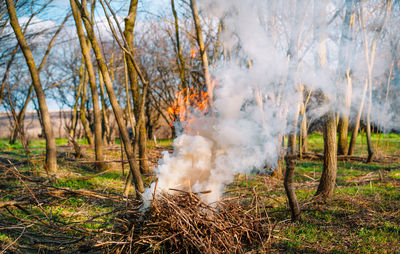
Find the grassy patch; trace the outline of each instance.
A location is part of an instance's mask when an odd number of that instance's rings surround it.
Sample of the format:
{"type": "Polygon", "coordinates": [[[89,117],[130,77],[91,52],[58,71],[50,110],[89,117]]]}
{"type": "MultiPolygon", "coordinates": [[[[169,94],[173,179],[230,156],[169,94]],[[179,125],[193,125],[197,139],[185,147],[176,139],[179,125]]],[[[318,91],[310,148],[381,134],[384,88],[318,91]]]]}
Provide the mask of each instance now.
{"type": "MultiPolygon", "coordinates": [[[[389,133],[391,134],[372,134],[371,139],[374,147],[376,151],[387,155],[399,153],[400,149],[400,134],[389,133]]],[[[308,145],[310,150],[316,152],[323,153],[323,135],[320,133],[314,133],[308,136],[308,145]]],[[[355,155],[367,155],[367,147],[365,133],[361,133],[357,136],[355,150],[355,155]]],[[[348,142],[350,141],[351,135],[350,133],[348,137],[348,142]]]]}
{"type": "MultiPolygon", "coordinates": [[[[323,161],[305,159],[298,162],[295,172],[296,193],[302,210],[302,222],[291,223],[286,196],[282,181],[265,175],[252,174],[248,176],[237,175],[234,182],[227,187],[225,197],[239,196],[241,205],[256,206],[258,210],[265,206],[271,221],[275,225],[273,238],[270,243],[270,251],[280,253],[395,253],[399,252],[400,216],[398,212],[400,205],[400,166],[395,163],[367,163],[355,161],[338,161],[336,188],[334,197],[326,203],[315,203],[313,200],[323,168],[323,161]]],[[[15,207],[8,207],[15,217],[28,221],[47,221],[43,211],[51,218],[57,220],[58,226],[68,228],[62,233],[68,236],[81,236],[83,231],[88,239],[107,237],[104,231],[111,231],[116,214],[112,212],[117,207],[125,207],[126,203],[120,199],[123,192],[128,165],[125,165],[125,176],[122,175],[121,164],[117,162],[108,164],[109,170],[105,172],[95,170],[92,163],[86,163],[94,158],[93,149],[87,146],[82,146],[88,157],[80,160],[75,160],[64,153],[58,158],[59,173],[56,179],[48,181],[41,159],[29,167],[25,164],[16,164],[20,173],[33,178],[42,177],[41,183],[55,188],[46,189],[48,194],[43,194],[43,186],[34,182],[25,181],[41,202],[42,208],[38,207],[36,202],[22,182],[1,169],[0,188],[1,202],[19,200],[31,202],[22,206],[25,211],[15,207]],[[106,198],[115,194],[114,199],[106,198]]],[[[395,156],[400,149],[400,134],[373,134],[373,141],[378,152],[395,156]]],[[[0,139],[0,156],[22,162],[26,159],[20,142],[10,146],[7,139],[0,139]]],[[[172,146],[173,139],[153,141],[149,139],[148,148],[153,156],[172,146]]],[[[323,152],[323,139],[321,134],[316,133],[309,136],[309,150],[316,152],[323,152]]],[[[12,232],[0,229],[0,248],[3,248],[19,236],[19,231],[12,232]]],[[[22,237],[14,247],[29,246],[51,250],[55,250],[52,245],[30,243],[28,238],[22,237]]],[[[30,147],[34,156],[44,154],[45,140],[31,140],[30,147]]],[[[0,210],[0,221],[15,224],[21,223],[4,209],[0,210]]],[[[356,155],[366,156],[365,138],[360,135],[357,140],[356,155]]],[[[33,225],[29,229],[30,233],[53,235],[61,233],[33,225]]],[[[107,160],[120,160],[120,150],[113,148],[104,150],[107,160]]],[[[67,139],[57,139],[57,146],[64,146],[68,144],[67,139]]],[[[147,186],[154,181],[154,177],[147,177],[143,180],[147,186]]],[[[87,144],[87,139],[77,141],[81,144],[87,144]]],[[[116,145],[120,144],[117,138],[116,145]]],[[[40,159],[44,156],[35,156],[40,159]]]]}

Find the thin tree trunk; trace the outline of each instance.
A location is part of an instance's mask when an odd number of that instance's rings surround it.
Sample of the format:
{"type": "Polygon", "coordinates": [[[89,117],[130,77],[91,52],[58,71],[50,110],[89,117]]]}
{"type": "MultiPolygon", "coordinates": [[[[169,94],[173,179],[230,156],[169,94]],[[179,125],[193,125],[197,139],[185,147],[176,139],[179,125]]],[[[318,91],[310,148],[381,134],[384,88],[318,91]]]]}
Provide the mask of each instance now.
{"type": "MultiPolygon", "coordinates": [[[[72,114],[71,127],[69,131],[69,136],[73,138],[75,138],[77,122],[78,110],[79,100],[81,92],[83,81],[84,80],[80,79],[79,82],[78,86],[76,90],[74,107],[73,110],[72,114]]],[[[83,72],[84,65],[83,58],[82,59],[81,64],[79,70],[80,73],[83,72]]]]}
{"type": "Polygon", "coordinates": [[[338,154],[340,155],[344,155],[348,153],[348,145],[347,147],[348,139],[348,133],[349,119],[351,103],[352,85],[350,74],[348,69],[346,76],[347,76],[347,84],[345,98],[344,109],[342,113],[341,114],[338,127],[338,154]]]}
{"type": "Polygon", "coordinates": [[[178,16],[175,7],[175,5],[174,0],[171,0],[171,4],[172,12],[174,17],[175,33],[176,44],[177,52],[177,60],[178,66],[181,82],[179,86],[180,91],[181,90],[185,88],[186,88],[185,67],[185,62],[182,55],[182,48],[181,48],[179,31],[178,16]]]}
{"type": "Polygon", "coordinates": [[[316,194],[317,197],[318,195],[323,201],[333,196],[335,186],[337,170],[337,153],[336,124],[336,116],[334,112],[329,112],[325,115],[324,131],[324,159],[323,170],[322,174],[316,194]]]}
{"type": "MultiPolygon", "coordinates": [[[[324,161],[322,174],[316,194],[318,196],[325,200],[333,195],[335,185],[337,170],[337,141],[336,137],[337,131],[337,114],[331,110],[325,114],[324,119],[324,161]]],[[[320,27],[314,30],[314,39],[319,41],[319,51],[315,55],[315,63],[316,69],[325,69],[327,60],[326,51],[326,36],[325,32],[326,24],[324,20],[320,27]]],[[[325,16],[326,7],[327,1],[315,0],[314,3],[314,14],[316,18],[319,15],[325,16]]],[[[329,102],[329,98],[325,96],[325,102],[329,102]]]]}
{"type": "Polygon", "coordinates": [[[366,80],[365,83],[362,94],[361,100],[357,114],[355,120],[354,127],[350,141],[349,145],[348,154],[349,155],[353,155],[356,144],[357,136],[359,131],[360,125],[360,121],[364,105],[365,97],[368,86],[368,80],[366,80]]]}
{"type": "MultiPolygon", "coordinates": [[[[293,221],[298,220],[300,215],[300,211],[294,187],[294,173],[297,162],[296,140],[297,126],[299,118],[300,104],[302,101],[302,95],[299,91],[301,90],[296,79],[296,75],[298,63],[298,46],[300,30],[301,30],[300,21],[304,15],[303,10],[305,6],[305,1],[299,1],[296,7],[294,17],[292,24],[294,28],[290,38],[287,54],[289,62],[289,69],[286,82],[289,87],[291,92],[295,94],[299,93],[299,99],[294,106],[293,114],[288,114],[289,111],[286,109],[286,118],[290,127],[289,133],[287,137],[287,151],[285,157],[286,165],[286,169],[284,177],[284,186],[288,199],[293,221]]],[[[288,108],[289,104],[286,104],[285,108],[288,108]]]]}
{"type": "MultiPolygon", "coordinates": [[[[90,48],[87,42],[79,12],[76,8],[72,9],[81,48],[84,59],[90,86],[91,90],[94,118],[94,123],[95,135],[94,139],[95,153],[96,162],[95,164],[97,169],[101,170],[105,168],[104,160],[102,150],[102,139],[101,116],[97,87],[95,73],[90,53],[90,48]]],[[[86,84],[84,84],[84,88],[86,88],[86,84]]]]}
{"type": "Polygon", "coordinates": [[[351,29],[354,24],[353,7],[353,0],[346,0],[345,4],[346,6],[346,11],[344,19],[342,26],[342,32],[339,51],[338,71],[338,75],[340,84],[338,85],[343,86],[343,78],[346,74],[347,84],[342,90],[344,94],[338,98],[342,101],[343,109],[341,113],[338,128],[338,155],[344,155],[348,153],[348,149],[347,145],[348,139],[348,134],[349,118],[351,103],[352,88],[352,84],[350,75],[349,56],[349,44],[351,29]]]}
{"type": "Polygon", "coordinates": [[[133,121],[133,117],[131,109],[131,105],[129,93],[130,92],[128,82],[129,84],[128,69],[126,59],[124,56],[124,65],[125,83],[125,87],[127,106],[128,119],[131,126],[132,132],[134,132],[135,126],[133,121]]]}
{"type": "MultiPolygon", "coordinates": [[[[71,145],[72,145],[75,152],[75,157],[78,158],[82,158],[83,156],[81,149],[76,139],[76,130],[77,124],[78,106],[82,85],[83,81],[81,79],[79,82],[75,97],[75,102],[73,110],[72,115],[71,125],[68,134],[68,140],[71,145]]],[[[82,61],[80,68],[81,69],[83,69],[83,63],[82,61]]]]}
{"type": "Polygon", "coordinates": [[[32,53],[26,40],[21,30],[16,13],[14,4],[12,0],[6,0],[10,21],[12,27],[17,38],[19,44],[26,60],[31,76],[38,100],[45,134],[46,142],[46,168],[49,173],[55,174],[57,170],[56,149],[56,144],[52,127],[50,117],[47,106],[45,95],[40,81],[38,69],[37,69],[32,53]]]}
{"type": "Polygon", "coordinates": [[[308,151],[308,146],[307,135],[308,137],[307,128],[307,121],[306,108],[304,103],[302,103],[300,111],[301,122],[300,123],[300,159],[302,159],[302,153],[304,153],[308,151]]]}
{"type": "Polygon", "coordinates": [[[103,140],[105,144],[109,145],[109,144],[113,143],[111,139],[111,135],[109,123],[109,118],[107,113],[108,111],[108,109],[105,98],[104,83],[102,75],[100,71],[99,72],[99,82],[101,99],[102,107],[103,128],[104,126],[103,130],[105,133],[103,140]]]}
{"type": "Polygon", "coordinates": [[[210,99],[209,102],[212,103],[213,94],[214,86],[212,82],[211,81],[211,77],[209,71],[209,67],[207,54],[204,42],[200,20],[197,7],[196,0],[190,0],[191,8],[195,26],[196,33],[196,37],[199,48],[203,67],[205,82],[209,96],[210,99]]]}
{"type": "Polygon", "coordinates": [[[141,172],[144,174],[149,174],[153,171],[148,167],[147,160],[147,131],[146,131],[144,110],[147,90],[148,83],[145,82],[141,93],[138,84],[137,70],[134,65],[133,59],[134,53],[134,41],[133,32],[135,24],[138,0],[131,0],[130,5],[128,16],[125,19],[125,29],[123,33],[125,38],[126,46],[129,50],[131,55],[124,53],[124,56],[126,60],[128,70],[129,78],[131,85],[131,89],[134,105],[134,112],[136,121],[135,136],[135,146],[138,146],[140,161],[139,163],[141,172]]]}
{"type": "Polygon", "coordinates": [[[372,89],[371,84],[370,82],[369,91],[369,97],[368,110],[366,118],[366,130],[367,146],[368,154],[367,163],[368,163],[372,162],[374,155],[375,152],[374,151],[371,138],[371,124],[370,115],[372,104],[372,89]]]}
{"type": "Polygon", "coordinates": [[[84,70],[83,77],[81,75],[81,78],[83,78],[83,88],[81,92],[81,96],[80,113],[80,119],[83,126],[84,127],[85,135],[87,139],[90,146],[92,146],[94,145],[94,141],[90,127],[86,117],[86,110],[85,103],[86,105],[87,85],[87,72],[88,71],[84,70]]]}
{"type": "MultiPolygon", "coordinates": [[[[79,79],[79,83],[77,88],[76,91],[75,97],[75,101],[72,114],[71,125],[69,128],[68,136],[68,140],[71,145],[72,145],[75,152],[75,157],[78,158],[82,158],[83,156],[81,149],[76,139],[76,129],[78,121],[78,110],[79,100],[83,83],[83,79],[79,79]]],[[[79,69],[79,73],[83,72],[84,65],[83,58],[81,60],[81,64],[79,69]]]]}
{"type": "Polygon", "coordinates": [[[280,152],[280,156],[277,161],[276,168],[273,168],[272,178],[273,177],[278,179],[282,179],[284,178],[283,173],[283,169],[284,159],[285,155],[283,151],[284,151],[284,136],[281,135],[281,137],[277,139],[282,141],[281,145],[278,148],[280,152]]]}
{"type": "Polygon", "coordinates": [[[296,195],[294,185],[294,173],[297,162],[297,156],[292,154],[292,155],[287,154],[285,157],[286,165],[285,175],[284,180],[284,185],[285,189],[288,199],[289,205],[291,212],[292,221],[296,221],[300,219],[300,209],[296,195]]]}
{"type": "Polygon", "coordinates": [[[111,79],[109,75],[108,69],[103,56],[101,50],[94,32],[92,23],[90,22],[89,15],[87,8],[86,0],[82,0],[82,4],[81,6],[77,0],[70,0],[72,8],[77,8],[77,4],[78,4],[87,33],[89,39],[90,39],[96,58],[98,65],[103,76],[104,81],[106,88],[114,113],[119,129],[120,135],[124,144],[125,150],[129,163],[131,171],[134,177],[135,184],[137,191],[142,192],[144,191],[144,186],[142,176],[136,162],[134,151],[131,143],[127,129],[123,121],[123,116],[115,94],[113,88],[111,79]]]}

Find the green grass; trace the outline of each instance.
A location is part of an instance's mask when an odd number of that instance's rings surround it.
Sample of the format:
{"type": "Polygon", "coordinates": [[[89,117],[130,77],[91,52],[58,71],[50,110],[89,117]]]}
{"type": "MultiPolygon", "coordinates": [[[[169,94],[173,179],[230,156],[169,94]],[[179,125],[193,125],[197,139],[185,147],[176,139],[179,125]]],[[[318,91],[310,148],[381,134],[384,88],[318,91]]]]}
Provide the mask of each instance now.
{"type": "MultiPolygon", "coordinates": [[[[147,145],[148,148],[162,147],[164,148],[171,147],[173,142],[173,139],[161,139],[156,141],[156,146],[154,140],[149,139],[147,145]]],[[[120,145],[121,143],[120,139],[118,138],[115,139],[115,144],[120,145]]]]}
{"type": "Polygon", "coordinates": [[[13,242],[13,239],[9,238],[11,237],[5,234],[2,234],[0,231],[0,249],[6,248],[5,247],[13,242]]]}
{"type": "MultiPolygon", "coordinates": [[[[371,139],[374,147],[379,149],[381,151],[386,154],[393,154],[400,151],[400,134],[389,133],[391,134],[372,134],[371,139]]],[[[314,133],[308,136],[308,145],[310,150],[313,151],[323,153],[323,135],[319,133],[314,133]]],[[[367,146],[365,133],[360,133],[357,137],[355,151],[355,155],[367,155],[367,146]]],[[[350,141],[351,135],[348,135],[348,142],[350,141]]]]}

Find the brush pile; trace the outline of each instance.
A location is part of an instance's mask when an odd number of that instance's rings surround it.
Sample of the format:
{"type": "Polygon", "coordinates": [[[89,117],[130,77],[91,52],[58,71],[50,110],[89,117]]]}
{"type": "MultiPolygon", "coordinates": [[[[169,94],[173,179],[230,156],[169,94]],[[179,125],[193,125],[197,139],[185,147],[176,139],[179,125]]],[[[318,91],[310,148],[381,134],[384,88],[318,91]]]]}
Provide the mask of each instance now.
{"type": "Polygon", "coordinates": [[[129,219],[121,220],[118,225],[119,230],[126,228],[122,238],[114,239],[121,244],[113,250],[117,253],[199,253],[241,253],[250,248],[264,248],[264,244],[270,237],[269,221],[254,209],[246,210],[237,203],[230,201],[219,202],[211,206],[206,204],[194,193],[181,192],[177,194],[160,194],[154,199],[150,208],[145,214],[134,213],[129,219]],[[131,223],[128,227],[126,223],[131,223]]]}

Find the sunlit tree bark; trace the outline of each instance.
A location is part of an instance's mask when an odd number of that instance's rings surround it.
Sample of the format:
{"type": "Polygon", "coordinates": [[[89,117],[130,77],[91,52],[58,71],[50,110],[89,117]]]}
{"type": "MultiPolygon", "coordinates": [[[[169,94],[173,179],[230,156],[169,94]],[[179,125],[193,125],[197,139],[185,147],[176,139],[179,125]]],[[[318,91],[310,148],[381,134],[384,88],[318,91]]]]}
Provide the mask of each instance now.
{"type": "Polygon", "coordinates": [[[136,15],[138,0],[131,0],[128,15],[125,19],[125,29],[123,34],[125,38],[126,48],[130,50],[130,55],[125,52],[124,55],[127,65],[132,94],[133,98],[135,119],[136,119],[135,137],[135,145],[137,145],[139,149],[140,165],[141,172],[147,174],[151,173],[152,171],[147,164],[147,133],[145,123],[145,109],[144,109],[148,83],[146,82],[141,92],[139,87],[137,73],[136,69],[134,65],[132,57],[134,56],[134,39],[133,32],[135,24],[136,19],[136,15]]]}
{"type": "MultiPolygon", "coordinates": [[[[75,20],[76,28],[81,47],[82,53],[84,59],[89,82],[91,90],[94,118],[94,127],[95,131],[94,144],[95,148],[96,168],[101,171],[105,167],[102,149],[102,136],[101,119],[101,115],[99,103],[99,96],[96,81],[96,77],[90,53],[90,48],[86,40],[87,40],[84,31],[78,9],[76,8],[72,8],[74,20],[75,20]]],[[[83,99],[80,104],[84,104],[83,99]]],[[[84,88],[86,88],[86,84],[84,84],[84,88]]]]}
{"type": "Polygon", "coordinates": [[[210,102],[211,103],[213,96],[214,85],[211,81],[211,75],[210,77],[208,58],[204,42],[201,25],[197,7],[196,0],[190,0],[190,3],[196,31],[196,37],[199,48],[201,60],[202,60],[203,69],[204,73],[205,83],[206,84],[208,93],[211,99],[210,102]]]}
{"type": "Polygon", "coordinates": [[[336,116],[334,112],[330,111],[325,115],[323,119],[324,123],[324,157],[323,170],[316,194],[316,196],[320,197],[324,200],[331,197],[334,193],[337,171],[337,151],[336,128],[336,116]]]}
{"type": "MultiPolygon", "coordinates": [[[[333,195],[336,180],[337,168],[337,145],[336,134],[337,130],[336,115],[334,111],[330,109],[323,118],[324,130],[323,129],[324,137],[324,161],[322,174],[316,194],[318,196],[325,200],[333,195]]],[[[319,50],[315,57],[315,66],[317,70],[326,68],[327,57],[326,54],[326,36],[325,32],[326,24],[323,19],[319,28],[314,30],[314,37],[319,46],[319,50]]],[[[325,17],[326,6],[327,2],[319,0],[314,0],[314,9],[315,15],[317,15],[321,18],[325,17]]],[[[329,99],[324,94],[326,103],[329,103],[329,99]]]]}

